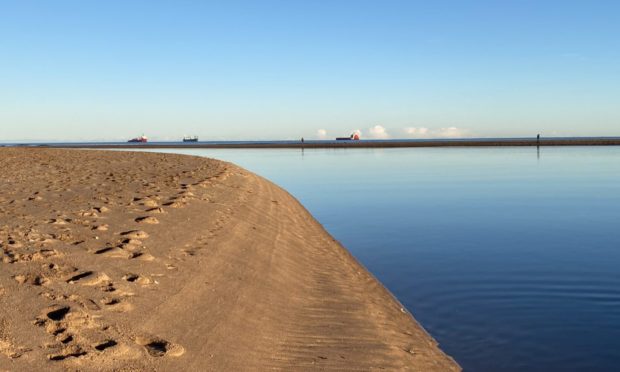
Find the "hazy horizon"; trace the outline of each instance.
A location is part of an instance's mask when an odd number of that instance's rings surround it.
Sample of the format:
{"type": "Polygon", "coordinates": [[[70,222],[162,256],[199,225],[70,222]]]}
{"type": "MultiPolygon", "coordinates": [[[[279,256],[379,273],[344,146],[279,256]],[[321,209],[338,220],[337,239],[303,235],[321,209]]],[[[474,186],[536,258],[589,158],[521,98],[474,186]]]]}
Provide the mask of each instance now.
{"type": "MultiPolygon", "coordinates": [[[[15,144],[54,144],[75,143],[79,144],[98,143],[126,143],[131,137],[122,137],[124,138],[104,139],[66,139],[50,140],[24,139],[8,140],[0,139],[0,144],[14,145],[15,144]]],[[[439,137],[417,138],[393,137],[381,139],[377,138],[362,138],[366,141],[423,141],[452,140],[498,140],[521,139],[535,139],[537,136],[501,137],[483,137],[477,136],[471,137],[439,137]]],[[[301,138],[275,138],[253,139],[234,139],[222,138],[218,139],[210,138],[199,138],[199,142],[217,142],[221,143],[230,142],[278,142],[299,141],[301,138]]],[[[564,138],[569,139],[605,138],[612,139],[620,139],[620,136],[540,136],[544,139],[560,139],[564,138]]],[[[150,143],[182,142],[182,137],[170,138],[157,138],[147,137],[150,143]]],[[[328,142],[336,140],[334,138],[303,138],[307,141],[328,142]]]]}
{"type": "Polygon", "coordinates": [[[121,141],[144,134],[153,140],[176,140],[186,135],[196,135],[205,140],[329,139],[359,130],[364,138],[428,138],[561,136],[620,136],[620,112],[617,108],[620,86],[620,3],[609,1],[508,1],[499,3],[491,1],[385,1],[288,2],[278,1],[209,3],[196,1],[152,3],[148,1],[91,3],[76,1],[36,2],[27,1],[4,4],[0,16],[0,53],[0,141],[121,141]]]}

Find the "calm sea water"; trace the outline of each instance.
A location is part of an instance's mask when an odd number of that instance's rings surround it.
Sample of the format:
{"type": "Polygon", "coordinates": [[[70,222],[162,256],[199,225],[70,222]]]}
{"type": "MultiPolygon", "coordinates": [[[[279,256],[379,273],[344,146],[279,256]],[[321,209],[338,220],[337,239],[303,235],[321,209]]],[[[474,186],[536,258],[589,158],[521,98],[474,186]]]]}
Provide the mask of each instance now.
{"type": "Polygon", "coordinates": [[[565,148],[503,148],[331,149],[305,150],[173,150],[169,152],[207,156],[234,162],[275,182],[295,195],[331,233],[389,288],[439,342],[443,350],[452,356],[468,371],[612,371],[620,366],[620,147],[572,147],[565,148]]]}

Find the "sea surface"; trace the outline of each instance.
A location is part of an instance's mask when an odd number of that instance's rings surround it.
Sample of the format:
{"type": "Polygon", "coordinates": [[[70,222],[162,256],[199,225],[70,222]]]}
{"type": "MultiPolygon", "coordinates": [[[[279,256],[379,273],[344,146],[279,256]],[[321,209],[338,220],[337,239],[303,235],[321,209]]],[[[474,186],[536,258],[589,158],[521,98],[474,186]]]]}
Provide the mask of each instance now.
{"type": "Polygon", "coordinates": [[[568,147],[530,148],[451,148],[271,150],[267,149],[196,149],[154,150],[212,157],[236,163],[267,178],[288,190],[404,304],[447,353],[467,371],[613,371],[620,367],[620,147],[568,147]]]}

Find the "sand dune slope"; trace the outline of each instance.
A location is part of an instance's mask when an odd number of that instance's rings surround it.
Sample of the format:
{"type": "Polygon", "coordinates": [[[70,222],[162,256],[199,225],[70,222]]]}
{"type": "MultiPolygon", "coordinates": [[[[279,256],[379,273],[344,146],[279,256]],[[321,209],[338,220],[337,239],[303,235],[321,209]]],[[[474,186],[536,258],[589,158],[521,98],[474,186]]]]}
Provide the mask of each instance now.
{"type": "Polygon", "coordinates": [[[0,371],[63,370],[253,371],[272,370],[326,370],[353,371],[382,370],[442,371],[459,370],[458,366],[440,351],[436,344],[390,294],[359,264],[288,193],[264,179],[230,164],[201,158],[166,154],[8,148],[0,150],[0,306],[0,371]]]}

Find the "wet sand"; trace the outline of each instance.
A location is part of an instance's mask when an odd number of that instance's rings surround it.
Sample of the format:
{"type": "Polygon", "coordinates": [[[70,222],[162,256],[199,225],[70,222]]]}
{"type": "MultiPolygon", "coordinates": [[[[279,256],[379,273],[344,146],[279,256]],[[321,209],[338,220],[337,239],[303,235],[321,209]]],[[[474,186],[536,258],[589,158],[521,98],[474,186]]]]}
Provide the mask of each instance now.
{"type": "Polygon", "coordinates": [[[229,163],[196,157],[167,154],[45,149],[4,148],[0,150],[0,162],[3,172],[0,188],[0,371],[65,370],[255,371],[270,370],[368,370],[455,371],[460,369],[391,294],[348,253],[292,196],[269,181],[229,163]]]}

